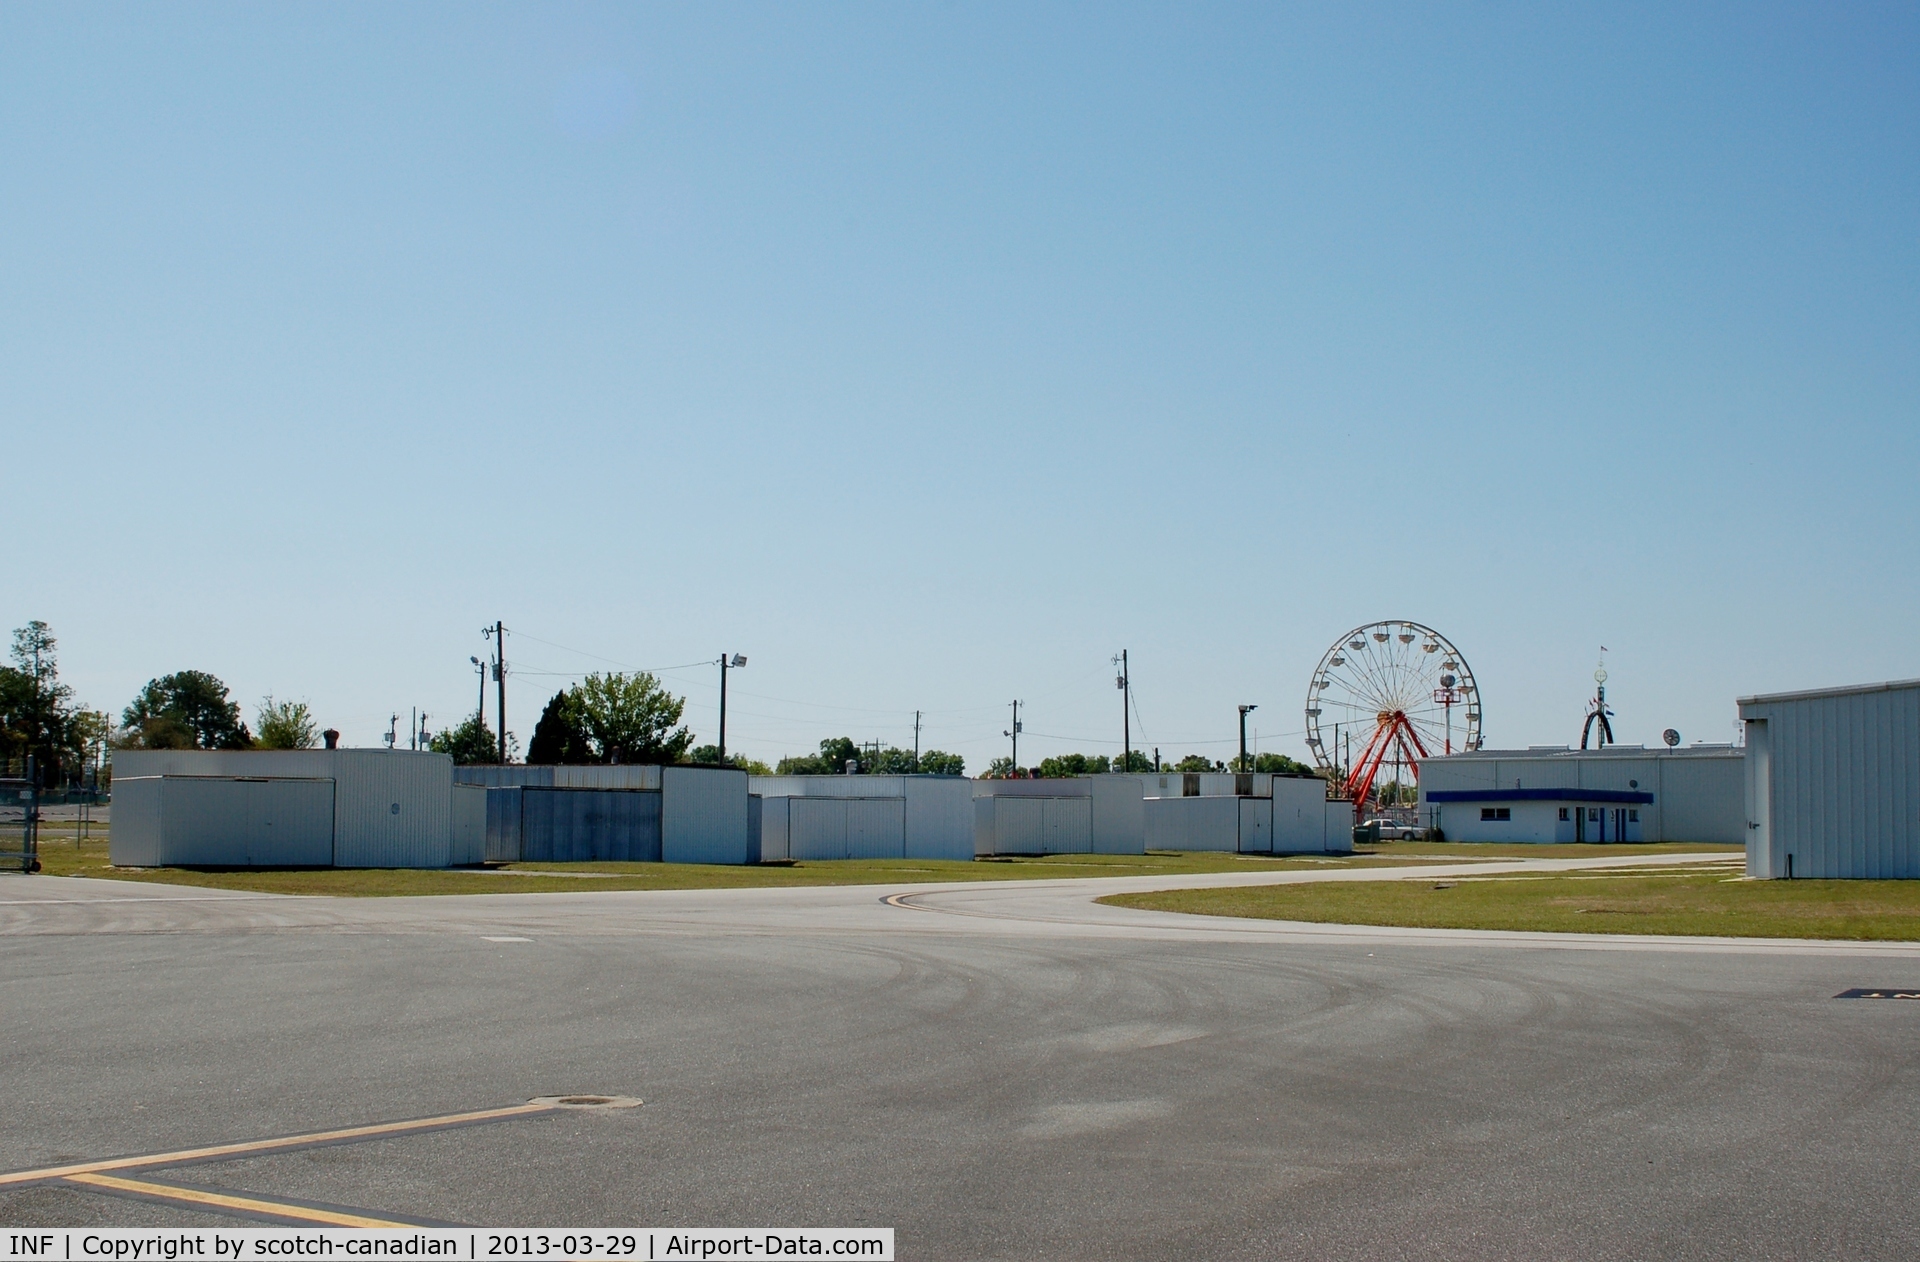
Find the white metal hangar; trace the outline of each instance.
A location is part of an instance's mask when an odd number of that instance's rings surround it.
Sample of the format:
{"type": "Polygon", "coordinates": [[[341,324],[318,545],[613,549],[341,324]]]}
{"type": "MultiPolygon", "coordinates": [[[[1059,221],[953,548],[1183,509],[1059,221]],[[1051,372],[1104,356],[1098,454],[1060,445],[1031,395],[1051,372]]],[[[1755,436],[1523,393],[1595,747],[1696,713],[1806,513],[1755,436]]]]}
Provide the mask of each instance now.
{"type": "Polygon", "coordinates": [[[1920,679],[1867,685],[1746,697],[1737,702],[1746,733],[1747,875],[1762,878],[1920,878],[1920,679]]]}
{"type": "Polygon", "coordinates": [[[750,790],[760,801],[759,857],[761,861],[883,858],[971,860],[975,857],[973,782],[960,776],[910,775],[791,775],[750,778],[750,790]]]}

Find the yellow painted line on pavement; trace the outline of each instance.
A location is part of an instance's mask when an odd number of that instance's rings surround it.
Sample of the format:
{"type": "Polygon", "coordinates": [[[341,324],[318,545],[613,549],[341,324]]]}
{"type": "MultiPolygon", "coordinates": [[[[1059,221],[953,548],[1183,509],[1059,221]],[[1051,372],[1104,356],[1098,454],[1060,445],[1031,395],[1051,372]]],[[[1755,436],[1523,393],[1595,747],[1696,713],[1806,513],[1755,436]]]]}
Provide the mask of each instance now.
{"type": "Polygon", "coordinates": [[[520,1105],[236,1143],[80,1163],[0,1174],[0,1186],[68,1178],[105,1171],[133,1169],[230,1158],[303,1146],[376,1139],[425,1130],[555,1112],[555,1103],[529,1103],[520,1105]]]}
{"type": "Polygon", "coordinates": [[[379,1218],[365,1214],[316,1208],[245,1196],[173,1186],[95,1173],[81,1173],[63,1177],[62,1182],[133,1193],[188,1204],[241,1211],[331,1226],[366,1228],[417,1228],[418,1224],[379,1218]]]}

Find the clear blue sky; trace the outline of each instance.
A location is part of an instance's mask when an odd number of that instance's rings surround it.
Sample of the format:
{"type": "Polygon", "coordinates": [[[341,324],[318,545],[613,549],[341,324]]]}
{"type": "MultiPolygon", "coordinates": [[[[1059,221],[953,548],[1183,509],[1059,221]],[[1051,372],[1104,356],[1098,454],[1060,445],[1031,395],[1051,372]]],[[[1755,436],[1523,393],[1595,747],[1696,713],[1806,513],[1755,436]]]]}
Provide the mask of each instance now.
{"type": "MultiPolygon", "coordinates": [[[[417,704],[440,726],[472,708],[482,623],[509,624],[510,725],[525,740],[540,703],[574,671],[750,655],[730,707],[730,745],[769,759],[835,735],[909,743],[914,709],[928,711],[923,741],[983,765],[1003,750],[1008,699],[1028,701],[1023,763],[1056,750],[1117,751],[1119,710],[1107,658],[1131,649],[1146,747],[1229,756],[1236,702],[1256,702],[1261,747],[1297,753],[1308,672],[1335,636],[1372,618],[1416,618],[1453,638],[1481,677],[1490,746],[1576,740],[1598,647],[1607,644],[1621,739],[1730,739],[1736,694],[1919,675],[1920,10],[1909,4],[1238,6],[55,5],[0,7],[0,373],[10,550],[0,612],[51,622],[81,700],[117,712],[148,677],[189,666],[218,673],[250,710],[263,693],[302,699],[359,745],[417,704]]],[[[713,736],[715,671],[670,671],[702,741],[713,736]]]]}

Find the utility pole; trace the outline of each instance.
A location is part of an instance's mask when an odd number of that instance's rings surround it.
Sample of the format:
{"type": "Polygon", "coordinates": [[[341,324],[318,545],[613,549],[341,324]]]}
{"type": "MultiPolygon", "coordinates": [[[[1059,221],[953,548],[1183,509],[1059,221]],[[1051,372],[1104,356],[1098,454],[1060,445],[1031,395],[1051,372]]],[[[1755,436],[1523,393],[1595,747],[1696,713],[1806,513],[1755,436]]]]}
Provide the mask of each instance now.
{"type": "Polygon", "coordinates": [[[724,765],[726,761],[726,724],[727,678],[729,669],[745,667],[748,659],[743,655],[736,653],[730,655],[724,652],[718,662],[721,669],[718,749],[720,763],[724,765]]]}
{"type": "Polygon", "coordinates": [[[1120,673],[1116,682],[1118,687],[1123,693],[1123,757],[1120,770],[1124,772],[1131,772],[1130,721],[1130,676],[1128,664],[1128,651],[1124,648],[1115,660],[1120,665],[1120,673]]]}
{"type": "Polygon", "coordinates": [[[498,762],[504,765],[507,761],[507,736],[505,698],[506,663],[504,653],[504,623],[497,621],[493,628],[483,628],[483,637],[489,637],[494,641],[495,651],[493,669],[498,692],[498,717],[500,728],[498,736],[498,762]]]}
{"type": "Polygon", "coordinates": [[[920,762],[920,738],[922,711],[916,709],[914,725],[914,769],[918,773],[920,762]]]}
{"type": "Polygon", "coordinates": [[[1013,770],[1017,772],[1019,768],[1017,751],[1019,734],[1022,726],[1018,716],[1021,703],[1017,698],[1011,703],[1012,707],[1013,719],[1011,729],[1002,733],[1012,739],[1012,758],[1013,770]]]}
{"type": "Polygon", "coordinates": [[[419,712],[417,707],[413,707],[411,711],[410,726],[410,750],[417,752],[419,745],[419,712]]]}
{"type": "Polygon", "coordinates": [[[1243,773],[1251,771],[1247,750],[1247,715],[1258,707],[1254,704],[1242,704],[1238,706],[1239,720],[1239,760],[1237,770],[1243,773]]]}
{"type": "Polygon", "coordinates": [[[487,664],[477,657],[470,655],[470,662],[475,665],[478,677],[478,696],[476,712],[476,718],[479,725],[484,726],[484,711],[485,685],[487,681],[487,664]]]}

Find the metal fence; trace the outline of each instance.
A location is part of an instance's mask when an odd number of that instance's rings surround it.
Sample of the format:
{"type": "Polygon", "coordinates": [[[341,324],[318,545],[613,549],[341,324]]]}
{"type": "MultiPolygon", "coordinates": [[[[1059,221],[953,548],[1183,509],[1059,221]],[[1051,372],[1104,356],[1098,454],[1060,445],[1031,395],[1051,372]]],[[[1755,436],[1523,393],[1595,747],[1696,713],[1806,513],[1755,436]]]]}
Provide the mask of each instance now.
{"type": "Polygon", "coordinates": [[[21,779],[0,779],[0,871],[36,872],[41,868],[37,853],[38,804],[29,769],[29,777],[21,779]]]}

